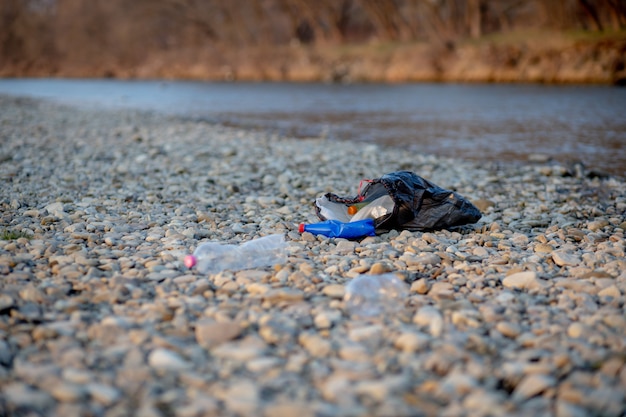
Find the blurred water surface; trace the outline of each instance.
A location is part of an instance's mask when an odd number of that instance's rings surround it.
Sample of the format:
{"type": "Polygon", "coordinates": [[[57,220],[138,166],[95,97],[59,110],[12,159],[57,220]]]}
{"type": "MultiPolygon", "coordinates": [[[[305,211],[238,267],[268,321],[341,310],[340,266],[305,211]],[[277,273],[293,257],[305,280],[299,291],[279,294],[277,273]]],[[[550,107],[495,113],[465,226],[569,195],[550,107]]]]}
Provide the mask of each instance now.
{"type": "Polygon", "coordinates": [[[570,86],[471,84],[310,84],[276,83],[219,83],[213,82],[28,79],[0,79],[0,93],[49,99],[68,104],[144,109],[245,128],[259,128],[284,135],[300,137],[326,137],[332,140],[346,140],[361,143],[374,143],[405,147],[411,152],[489,161],[526,162],[530,155],[545,155],[563,163],[580,161],[588,168],[621,176],[626,176],[626,89],[606,86],[570,86]]]}

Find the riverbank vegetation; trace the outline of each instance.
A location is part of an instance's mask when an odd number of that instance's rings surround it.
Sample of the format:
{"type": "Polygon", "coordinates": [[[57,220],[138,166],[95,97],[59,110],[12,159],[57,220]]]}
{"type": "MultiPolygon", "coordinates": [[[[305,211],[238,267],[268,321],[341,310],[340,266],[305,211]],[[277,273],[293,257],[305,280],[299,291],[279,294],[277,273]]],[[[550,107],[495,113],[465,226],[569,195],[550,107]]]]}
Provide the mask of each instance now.
{"type": "Polygon", "coordinates": [[[314,2],[299,0],[233,0],[229,1],[167,0],[5,0],[0,5],[0,76],[37,76],[299,81],[481,81],[626,84],[626,3],[615,0],[558,0],[547,2],[536,0],[322,0],[314,2]]]}

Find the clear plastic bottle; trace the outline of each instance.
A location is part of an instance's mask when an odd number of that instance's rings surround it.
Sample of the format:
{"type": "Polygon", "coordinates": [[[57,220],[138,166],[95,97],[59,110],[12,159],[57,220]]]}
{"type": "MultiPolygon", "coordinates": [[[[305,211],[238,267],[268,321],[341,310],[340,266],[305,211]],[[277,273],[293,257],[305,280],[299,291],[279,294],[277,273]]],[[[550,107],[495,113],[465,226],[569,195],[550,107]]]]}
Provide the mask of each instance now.
{"type": "Polygon", "coordinates": [[[240,245],[223,244],[218,242],[206,242],[198,246],[192,255],[187,255],[184,260],[185,265],[189,268],[196,267],[200,273],[216,273],[226,270],[235,271],[262,267],[285,263],[287,259],[286,250],[288,246],[282,234],[274,234],[249,241],[240,245]]]}
{"type": "Polygon", "coordinates": [[[406,283],[401,280],[393,273],[387,273],[379,275],[361,275],[353,279],[346,287],[344,298],[345,306],[350,315],[358,317],[368,318],[385,314],[397,312],[403,307],[408,295],[409,289],[406,283]]]}

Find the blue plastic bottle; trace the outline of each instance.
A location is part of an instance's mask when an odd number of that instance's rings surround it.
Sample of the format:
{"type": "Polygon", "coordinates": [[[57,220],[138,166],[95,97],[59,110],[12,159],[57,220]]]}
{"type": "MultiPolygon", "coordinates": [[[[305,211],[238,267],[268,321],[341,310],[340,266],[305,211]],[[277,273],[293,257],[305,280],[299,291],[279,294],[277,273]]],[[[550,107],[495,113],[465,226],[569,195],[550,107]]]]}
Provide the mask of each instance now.
{"type": "Polygon", "coordinates": [[[312,224],[300,224],[299,229],[300,233],[307,232],[317,235],[322,235],[333,238],[344,238],[348,239],[359,238],[365,236],[375,236],[375,228],[373,219],[365,219],[363,220],[346,223],[335,220],[328,220],[323,222],[312,224]]]}

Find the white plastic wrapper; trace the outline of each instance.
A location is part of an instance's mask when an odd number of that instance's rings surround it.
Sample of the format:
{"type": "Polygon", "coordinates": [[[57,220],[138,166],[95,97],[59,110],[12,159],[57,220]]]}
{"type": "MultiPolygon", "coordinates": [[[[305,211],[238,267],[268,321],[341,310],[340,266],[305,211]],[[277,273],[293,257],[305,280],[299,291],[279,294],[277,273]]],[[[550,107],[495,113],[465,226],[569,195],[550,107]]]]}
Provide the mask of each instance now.
{"type": "Polygon", "coordinates": [[[394,208],[394,203],[390,195],[386,195],[380,197],[363,207],[355,214],[351,217],[350,221],[356,221],[363,220],[367,218],[375,219],[386,215],[392,212],[394,208]]]}
{"type": "Polygon", "coordinates": [[[385,195],[376,199],[359,209],[357,213],[353,215],[348,214],[348,205],[341,203],[330,202],[326,196],[322,196],[316,199],[316,205],[319,207],[321,216],[329,220],[337,220],[345,223],[362,220],[369,218],[375,219],[386,215],[392,212],[395,204],[390,195],[385,195]]]}

